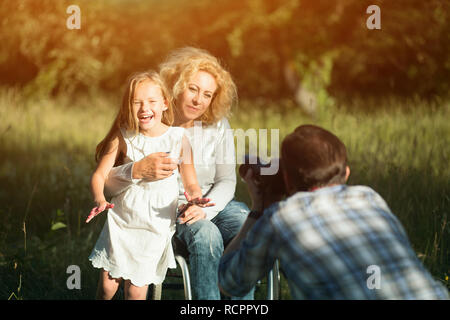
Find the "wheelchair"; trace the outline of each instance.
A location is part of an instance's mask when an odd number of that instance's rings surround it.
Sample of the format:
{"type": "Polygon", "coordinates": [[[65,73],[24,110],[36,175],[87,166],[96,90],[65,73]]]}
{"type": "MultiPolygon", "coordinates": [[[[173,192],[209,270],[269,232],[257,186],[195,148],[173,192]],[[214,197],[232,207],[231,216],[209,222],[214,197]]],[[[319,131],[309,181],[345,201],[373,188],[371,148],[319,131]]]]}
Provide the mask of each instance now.
{"type": "MultiPolygon", "coordinates": [[[[163,287],[167,289],[177,289],[184,288],[184,296],[186,300],[193,300],[190,276],[188,262],[189,253],[184,243],[175,236],[172,238],[172,242],[176,263],[180,266],[183,282],[182,288],[179,284],[162,284],[149,286],[148,299],[153,300],[161,300],[162,292],[163,287]]],[[[278,260],[276,260],[273,267],[267,276],[267,300],[278,300],[280,297],[280,273],[278,260]]]]}

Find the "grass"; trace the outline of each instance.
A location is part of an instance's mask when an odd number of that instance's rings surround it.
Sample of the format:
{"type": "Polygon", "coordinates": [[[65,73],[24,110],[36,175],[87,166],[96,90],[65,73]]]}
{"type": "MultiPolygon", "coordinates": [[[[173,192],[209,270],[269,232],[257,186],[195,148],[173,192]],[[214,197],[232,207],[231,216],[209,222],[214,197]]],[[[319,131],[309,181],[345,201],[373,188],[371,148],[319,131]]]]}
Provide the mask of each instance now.
{"type": "MultiPolygon", "coordinates": [[[[92,204],[89,189],[89,177],[95,165],[93,156],[96,145],[108,130],[120,100],[114,97],[99,96],[95,98],[81,97],[74,101],[67,99],[51,99],[36,101],[24,100],[18,91],[2,90],[0,96],[0,147],[0,222],[0,299],[92,299],[95,295],[98,273],[90,264],[87,258],[103,226],[105,216],[95,219],[88,225],[83,224],[92,204]],[[81,290],[68,290],[66,284],[68,276],[67,269],[69,265],[79,265],[81,270],[81,290]]],[[[316,118],[308,116],[287,102],[268,106],[255,102],[243,101],[230,120],[232,128],[256,128],[279,129],[280,140],[297,126],[304,123],[314,123],[332,131],[347,145],[352,173],[348,184],[367,184],[380,193],[403,224],[417,253],[434,277],[448,286],[450,237],[449,213],[450,209],[449,127],[450,105],[444,102],[437,107],[423,102],[391,102],[378,110],[368,112],[355,109],[331,108],[316,118]]],[[[244,184],[238,180],[236,198],[249,203],[244,184]]],[[[182,292],[163,292],[163,299],[183,299],[182,292]]],[[[256,293],[256,298],[265,299],[265,284],[263,280],[256,293]]],[[[283,280],[282,299],[289,299],[289,289],[283,280]]]]}

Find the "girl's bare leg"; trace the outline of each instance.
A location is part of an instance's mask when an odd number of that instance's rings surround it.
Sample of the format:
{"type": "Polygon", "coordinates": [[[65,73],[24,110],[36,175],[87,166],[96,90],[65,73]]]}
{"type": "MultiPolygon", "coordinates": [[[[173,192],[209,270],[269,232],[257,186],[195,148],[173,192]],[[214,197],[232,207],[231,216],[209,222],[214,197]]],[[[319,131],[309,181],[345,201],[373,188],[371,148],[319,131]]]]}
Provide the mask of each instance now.
{"type": "Polygon", "coordinates": [[[112,278],[106,270],[102,269],[100,273],[97,291],[97,294],[96,299],[99,300],[111,300],[114,296],[122,280],[121,278],[117,279],[116,278],[112,278]]]}
{"type": "Polygon", "coordinates": [[[130,280],[126,280],[124,286],[124,292],[125,300],[146,300],[147,296],[148,285],[142,286],[143,287],[138,287],[132,284],[130,280]]]}

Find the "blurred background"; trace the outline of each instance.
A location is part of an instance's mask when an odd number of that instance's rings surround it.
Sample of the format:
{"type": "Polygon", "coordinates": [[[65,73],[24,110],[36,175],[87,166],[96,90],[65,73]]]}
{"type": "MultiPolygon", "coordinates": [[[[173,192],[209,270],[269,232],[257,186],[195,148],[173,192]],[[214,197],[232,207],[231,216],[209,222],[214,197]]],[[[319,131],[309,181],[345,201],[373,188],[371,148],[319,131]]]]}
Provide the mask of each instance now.
{"type": "Polygon", "coordinates": [[[308,87],[308,78],[320,74],[320,82],[332,96],[339,97],[400,95],[433,98],[448,93],[450,68],[449,61],[449,1],[433,0],[429,1],[409,0],[392,1],[356,0],[326,1],[290,0],[221,0],[213,1],[158,0],[138,1],[102,0],[94,1],[17,0],[1,2],[1,28],[0,85],[22,87],[27,93],[35,95],[75,94],[98,90],[117,91],[131,72],[156,67],[171,49],[188,45],[204,48],[221,59],[235,77],[241,98],[265,98],[274,100],[291,97],[299,82],[308,87]],[[381,10],[381,30],[369,30],[366,26],[367,6],[377,4],[381,10]],[[67,30],[66,22],[70,15],[65,10],[72,4],[78,5],[81,11],[81,30],[67,30]]]}
{"type": "MultiPolygon", "coordinates": [[[[172,49],[185,46],[201,47],[216,55],[231,73],[238,87],[239,103],[230,120],[233,128],[275,128],[280,130],[280,139],[300,124],[311,123],[320,125],[337,134],[347,144],[352,174],[349,183],[370,185],[383,196],[404,225],[417,254],[436,279],[448,286],[450,235],[448,217],[450,209],[449,127],[450,46],[450,2],[442,0],[399,0],[395,1],[357,0],[193,0],[76,0],[17,0],[0,2],[0,153],[0,256],[0,299],[92,299],[95,295],[97,273],[87,259],[103,225],[105,215],[85,226],[84,221],[93,204],[89,191],[89,178],[95,166],[94,157],[95,146],[104,137],[117,111],[127,76],[133,72],[156,68],[172,49]],[[73,264],[80,265],[82,272],[82,290],[68,290],[66,268],[73,264]],[[374,4],[380,7],[381,30],[368,30],[366,9],[374,4]],[[67,20],[73,15],[65,10],[75,3],[81,10],[81,29],[67,29],[67,20]]],[[[249,202],[244,184],[239,180],[236,195],[238,200],[249,202]]],[[[288,287],[283,285],[282,299],[289,299],[288,287]]],[[[163,298],[177,298],[177,293],[163,294],[163,298]]],[[[258,293],[258,298],[265,299],[263,287],[258,293]]]]}

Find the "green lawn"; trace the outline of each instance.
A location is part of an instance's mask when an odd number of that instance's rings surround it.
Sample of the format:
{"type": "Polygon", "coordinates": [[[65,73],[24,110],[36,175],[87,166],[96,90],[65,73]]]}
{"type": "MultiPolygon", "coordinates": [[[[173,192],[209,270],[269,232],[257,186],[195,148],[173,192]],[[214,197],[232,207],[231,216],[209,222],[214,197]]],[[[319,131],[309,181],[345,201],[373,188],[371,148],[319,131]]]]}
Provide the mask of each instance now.
{"type": "MultiPolygon", "coordinates": [[[[25,299],[92,299],[95,295],[98,273],[90,264],[87,258],[103,226],[105,215],[95,219],[88,225],[83,222],[92,205],[89,190],[89,179],[94,167],[94,149],[109,128],[116,113],[119,99],[108,97],[70,99],[51,99],[39,101],[24,101],[17,92],[0,91],[0,102],[0,171],[0,299],[16,298],[25,299]],[[78,265],[81,270],[81,290],[68,290],[66,284],[69,275],[66,271],[69,265],[78,265]]],[[[255,102],[244,101],[234,112],[230,122],[233,128],[279,129],[280,140],[298,125],[308,123],[318,124],[333,132],[344,141],[348,149],[349,162],[352,172],[349,183],[369,185],[382,195],[403,224],[417,253],[434,276],[448,286],[450,237],[448,218],[450,208],[449,127],[450,103],[442,103],[438,108],[425,103],[408,106],[387,105],[379,111],[368,112],[333,108],[322,111],[320,116],[314,117],[307,116],[298,109],[285,103],[266,105],[255,102]]],[[[249,203],[245,185],[238,179],[236,198],[249,203]]],[[[182,291],[163,291],[163,299],[183,298],[182,291]]],[[[265,279],[257,290],[256,298],[265,298],[265,279]]],[[[282,299],[290,298],[286,281],[282,281],[282,299]]]]}

